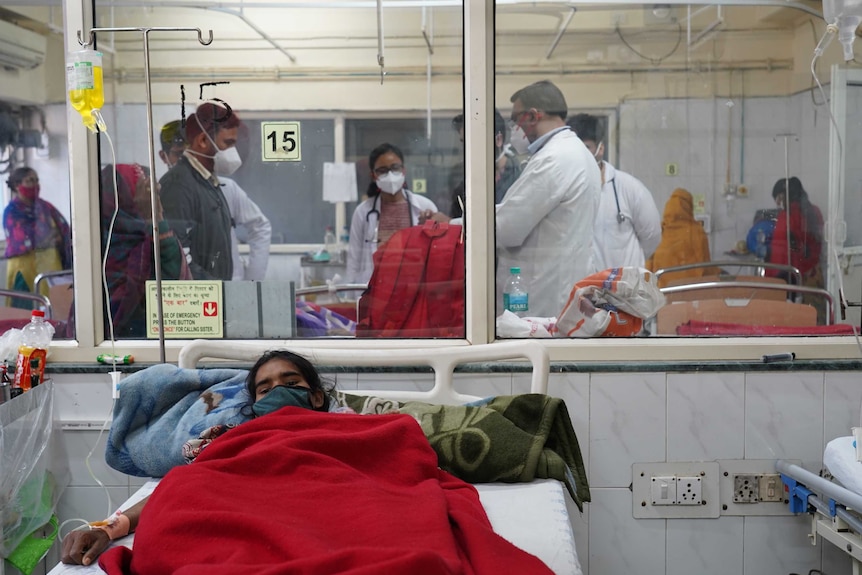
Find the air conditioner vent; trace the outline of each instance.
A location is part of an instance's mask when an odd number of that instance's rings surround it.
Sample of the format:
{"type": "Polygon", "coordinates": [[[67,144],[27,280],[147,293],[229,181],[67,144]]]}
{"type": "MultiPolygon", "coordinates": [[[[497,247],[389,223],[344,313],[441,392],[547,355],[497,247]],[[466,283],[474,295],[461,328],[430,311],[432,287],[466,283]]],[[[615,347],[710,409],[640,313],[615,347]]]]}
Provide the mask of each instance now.
{"type": "Polygon", "coordinates": [[[44,62],[47,44],[47,40],[44,36],[5,21],[0,21],[0,67],[19,69],[34,69],[44,62]]]}

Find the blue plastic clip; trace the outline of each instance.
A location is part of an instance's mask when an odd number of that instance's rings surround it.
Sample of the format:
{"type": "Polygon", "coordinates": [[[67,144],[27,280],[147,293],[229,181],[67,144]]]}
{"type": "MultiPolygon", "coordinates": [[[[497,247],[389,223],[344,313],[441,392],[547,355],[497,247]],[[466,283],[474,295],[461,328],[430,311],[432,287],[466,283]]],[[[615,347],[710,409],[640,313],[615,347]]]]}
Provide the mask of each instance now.
{"type": "Polygon", "coordinates": [[[789,509],[793,513],[803,513],[808,511],[808,499],[813,493],[794,479],[781,473],[782,482],[786,485],[789,497],[788,498],[789,509]]]}

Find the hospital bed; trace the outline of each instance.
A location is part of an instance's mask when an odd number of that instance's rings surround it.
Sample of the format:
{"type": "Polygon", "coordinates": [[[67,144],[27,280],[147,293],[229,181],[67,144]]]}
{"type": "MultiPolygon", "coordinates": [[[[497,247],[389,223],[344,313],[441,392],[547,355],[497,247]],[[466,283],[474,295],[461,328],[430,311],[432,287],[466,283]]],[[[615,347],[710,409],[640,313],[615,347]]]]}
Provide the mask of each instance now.
{"type": "Polygon", "coordinates": [[[356,321],[358,313],[358,303],[359,297],[367,288],[367,284],[334,284],[303,287],[296,289],[295,293],[297,300],[310,301],[341,315],[352,321],[356,321]],[[346,297],[342,294],[349,294],[351,297],[346,297]]]}
{"type": "Polygon", "coordinates": [[[810,544],[817,545],[818,535],[825,541],[835,546],[850,557],[853,575],[862,574],[862,518],[855,510],[862,509],[862,495],[845,488],[841,485],[784,460],[777,460],[776,469],[780,474],[786,490],[788,504],[791,512],[799,514],[806,513],[810,514],[811,531],[809,535],[810,544]]]}
{"type": "MultiPolygon", "coordinates": [[[[840,326],[831,327],[834,322],[834,304],[832,296],[827,290],[805,286],[755,281],[695,281],[691,283],[660,288],[666,296],[675,294],[706,292],[704,298],[696,299],[688,298],[667,303],[656,315],[656,334],[661,335],[678,335],[680,327],[692,323],[703,326],[705,332],[696,335],[709,335],[709,324],[746,326],[750,328],[739,327],[737,335],[759,335],[778,334],[815,335],[819,333],[833,334],[840,326]],[[758,299],[751,296],[757,292],[771,292],[808,294],[823,298],[826,303],[826,326],[818,326],[817,311],[813,306],[784,300],[758,299]],[[739,294],[749,293],[749,297],[721,297],[727,289],[740,290],[739,294]]],[[[732,335],[725,331],[716,335],[732,335]]],[[[851,326],[846,326],[848,333],[852,333],[851,326]]]]}
{"type": "MultiPolygon", "coordinates": [[[[474,362],[526,359],[532,364],[530,389],[532,393],[546,393],[549,370],[549,360],[546,350],[536,342],[519,342],[431,349],[425,348],[389,350],[352,350],[318,349],[301,352],[319,366],[379,367],[392,366],[427,366],[434,370],[434,385],[429,391],[407,391],[364,389],[340,389],[351,394],[361,394],[402,401],[417,401],[453,406],[480,398],[454,390],[453,373],[456,366],[474,362]]],[[[538,557],[558,575],[578,575],[582,573],[577,554],[569,508],[575,508],[561,483],[555,480],[537,480],[529,483],[493,483],[476,485],[483,506],[495,531],[510,542],[538,557]]],[[[251,362],[273,347],[272,342],[247,343],[196,341],[184,346],[179,357],[179,367],[196,368],[202,360],[229,360],[251,362]]],[[[84,567],[57,565],[48,575],[79,575],[104,573],[98,566],[84,567]]],[[[146,484],[120,507],[127,508],[151,492],[158,483],[154,479],[146,484]]],[[[115,543],[132,547],[134,540],[133,534],[115,543]]]]}

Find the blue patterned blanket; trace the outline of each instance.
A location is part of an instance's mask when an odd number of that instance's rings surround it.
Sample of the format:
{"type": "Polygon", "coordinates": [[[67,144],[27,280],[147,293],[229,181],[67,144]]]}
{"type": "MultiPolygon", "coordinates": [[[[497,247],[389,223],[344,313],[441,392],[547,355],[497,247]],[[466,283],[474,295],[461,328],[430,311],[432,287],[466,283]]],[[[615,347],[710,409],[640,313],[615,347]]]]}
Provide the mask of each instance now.
{"type": "Polygon", "coordinates": [[[134,373],[120,383],[120,396],[115,405],[112,424],[106,448],[106,461],[111,467],[126,474],[145,477],[163,477],[172,467],[185,464],[182,452],[183,443],[198,436],[206,429],[218,424],[241,423],[248,420],[249,409],[242,409],[250,403],[244,383],[247,371],[232,369],[181,369],[171,364],[159,364],[134,373]]]}

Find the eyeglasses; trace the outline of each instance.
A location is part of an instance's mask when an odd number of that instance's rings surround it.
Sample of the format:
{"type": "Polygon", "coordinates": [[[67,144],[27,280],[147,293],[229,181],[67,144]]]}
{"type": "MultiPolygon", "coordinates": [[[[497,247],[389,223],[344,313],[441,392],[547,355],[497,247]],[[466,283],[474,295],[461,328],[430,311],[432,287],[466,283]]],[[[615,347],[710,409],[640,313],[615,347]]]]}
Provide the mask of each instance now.
{"type": "Polygon", "coordinates": [[[384,176],[390,172],[397,174],[402,174],[404,166],[400,164],[392,164],[391,166],[387,167],[382,166],[374,169],[374,173],[378,176],[384,176]]]}
{"type": "Polygon", "coordinates": [[[510,121],[514,124],[518,124],[519,121],[521,117],[525,114],[529,113],[529,110],[523,110],[517,112],[513,111],[510,117],[510,121]]]}

